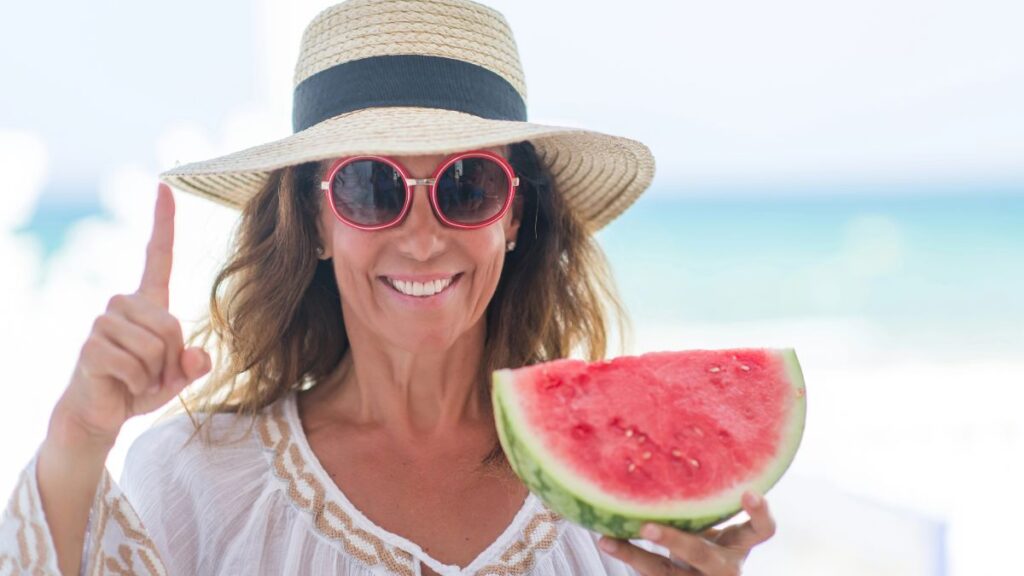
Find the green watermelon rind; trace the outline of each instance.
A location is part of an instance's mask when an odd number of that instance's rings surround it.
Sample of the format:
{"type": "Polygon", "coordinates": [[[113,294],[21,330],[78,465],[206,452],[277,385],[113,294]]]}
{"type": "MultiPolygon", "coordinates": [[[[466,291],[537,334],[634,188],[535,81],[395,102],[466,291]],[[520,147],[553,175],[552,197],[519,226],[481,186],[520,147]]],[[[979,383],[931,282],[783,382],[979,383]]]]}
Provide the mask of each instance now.
{"type": "Polygon", "coordinates": [[[578,524],[605,535],[625,539],[639,538],[639,530],[645,522],[661,523],[689,532],[698,532],[730,518],[742,510],[741,495],[748,489],[763,495],[775,485],[791,464],[802,438],[806,416],[806,398],[803,374],[795,352],[791,347],[775,350],[781,356],[794,391],[793,404],[774,464],[757,477],[750,478],[710,498],[695,502],[682,502],[675,506],[661,504],[647,504],[617,500],[601,492],[593,483],[570,470],[544,448],[537,438],[526,430],[517,430],[513,423],[526,421],[515,396],[515,378],[509,369],[494,371],[492,399],[499,439],[513,469],[529,488],[552,510],[578,524]]]}

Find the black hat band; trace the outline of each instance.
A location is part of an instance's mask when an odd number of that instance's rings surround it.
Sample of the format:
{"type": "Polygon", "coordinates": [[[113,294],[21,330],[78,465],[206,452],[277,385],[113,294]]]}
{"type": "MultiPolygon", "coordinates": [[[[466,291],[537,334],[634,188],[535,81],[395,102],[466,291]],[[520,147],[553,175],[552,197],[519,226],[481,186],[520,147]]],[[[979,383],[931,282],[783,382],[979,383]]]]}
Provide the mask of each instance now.
{"type": "Polygon", "coordinates": [[[345,62],[321,71],[305,79],[295,88],[293,103],[293,131],[298,132],[329,118],[352,111],[373,107],[405,106],[438,108],[462,112],[489,119],[527,121],[525,101],[508,81],[491,70],[465,61],[435,56],[413,55],[383,55],[345,62]]]}

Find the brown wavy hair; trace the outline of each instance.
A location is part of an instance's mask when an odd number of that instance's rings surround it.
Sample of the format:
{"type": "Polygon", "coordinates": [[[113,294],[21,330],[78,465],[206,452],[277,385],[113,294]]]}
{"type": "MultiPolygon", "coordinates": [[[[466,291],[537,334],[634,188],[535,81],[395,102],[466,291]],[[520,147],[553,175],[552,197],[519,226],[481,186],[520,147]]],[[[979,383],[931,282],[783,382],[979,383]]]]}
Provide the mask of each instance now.
{"type": "MultiPolygon", "coordinates": [[[[187,411],[198,433],[206,420],[197,421],[194,414],[233,413],[250,416],[295,390],[313,386],[332,374],[349,349],[336,281],[331,262],[320,260],[314,252],[319,243],[316,224],[321,204],[319,181],[324,163],[310,162],[273,171],[260,191],[244,207],[232,236],[230,256],[216,276],[209,298],[209,310],[188,338],[188,347],[198,343],[211,352],[215,366],[202,384],[188,389],[166,415],[187,411]]],[[[478,377],[479,391],[490,406],[490,374],[499,368],[518,367],[574,356],[593,361],[606,358],[612,321],[617,324],[623,351],[629,339],[629,321],[620,302],[605,255],[586,225],[567,207],[530,141],[508,145],[508,159],[521,182],[517,193],[524,197],[516,249],[507,255],[497,288],[486,310],[486,337],[478,377]]],[[[483,463],[504,461],[500,444],[496,444],[483,463]]]]}

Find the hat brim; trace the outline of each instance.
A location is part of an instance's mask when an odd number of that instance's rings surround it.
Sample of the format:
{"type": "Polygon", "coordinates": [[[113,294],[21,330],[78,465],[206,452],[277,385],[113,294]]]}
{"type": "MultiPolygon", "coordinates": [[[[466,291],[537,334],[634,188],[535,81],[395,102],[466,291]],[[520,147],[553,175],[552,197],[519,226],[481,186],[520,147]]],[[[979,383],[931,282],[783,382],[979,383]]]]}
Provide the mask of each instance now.
{"type": "Polygon", "coordinates": [[[424,107],[389,107],[365,109],[333,117],[287,137],[209,160],[179,166],[160,174],[160,178],[169,185],[233,208],[240,208],[262,188],[271,172],[283,167],[355,154],[408,155],[439,154],[501,145],[530,140],[553,177],[556,190],[562,194],[569,206],[592,231],[600,229],[624,211],[652,183],[655,167],[654,157],[646,145],[634,140],[581,129],[512,121],[486,119],[460,112],[424,107]]]}

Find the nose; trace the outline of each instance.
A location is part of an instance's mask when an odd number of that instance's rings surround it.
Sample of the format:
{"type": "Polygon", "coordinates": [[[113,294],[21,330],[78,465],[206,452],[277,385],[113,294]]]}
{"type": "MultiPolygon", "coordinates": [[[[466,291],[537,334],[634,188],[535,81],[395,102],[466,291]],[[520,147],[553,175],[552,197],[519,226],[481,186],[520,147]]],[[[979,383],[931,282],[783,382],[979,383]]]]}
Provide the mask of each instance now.
{"type": "Polygon", "coordinates": [[[448,231],[433,212],[429,197],[429,185],[418,184],[409,187],[412,198],[412,204],[403,222],[396,228],[397,236],[395,243],[400,252],[412,259],[419,261],[427,261],[441,253],[446,249],[448,231]]]}

